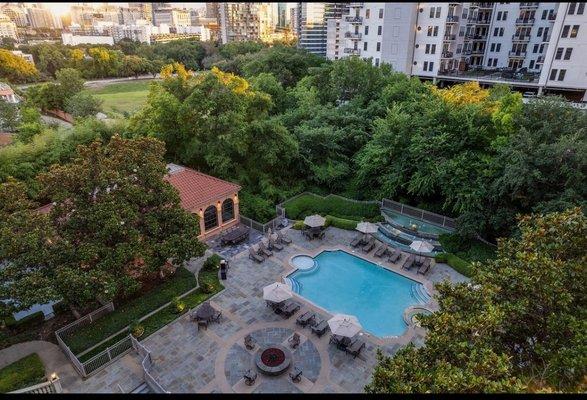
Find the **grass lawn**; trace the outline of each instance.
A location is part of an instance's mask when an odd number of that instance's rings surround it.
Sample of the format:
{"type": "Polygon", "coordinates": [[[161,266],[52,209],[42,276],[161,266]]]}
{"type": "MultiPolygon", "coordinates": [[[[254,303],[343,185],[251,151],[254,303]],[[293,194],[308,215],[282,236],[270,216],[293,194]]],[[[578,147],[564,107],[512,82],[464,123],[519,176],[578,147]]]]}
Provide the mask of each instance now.
{"type": "Polygon", "coordinates": [[[38,354],[34,353],[0,369],[0,393],[4,393],[20,389],[44,382],[45,380],[45,368],[38,354]]]}
{"type": "Polygon", "coordinates": [[[137,111],[146,103],[149,90],[149,84],[154,80],[140,80],[134,81],[110,84],[101,88],[93,89],[88,89],[97,97],[103,101],[103,108],[105,112],[110,112],[121,113],[126,111],[131,113],[137,111]]]}

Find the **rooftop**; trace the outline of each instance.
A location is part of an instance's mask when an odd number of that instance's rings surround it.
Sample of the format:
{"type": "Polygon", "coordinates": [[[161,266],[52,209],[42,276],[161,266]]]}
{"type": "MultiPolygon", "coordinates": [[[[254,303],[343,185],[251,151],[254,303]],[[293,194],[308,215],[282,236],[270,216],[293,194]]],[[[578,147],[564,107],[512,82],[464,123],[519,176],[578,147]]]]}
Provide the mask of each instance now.
{"type": "Polygon", "coordinates": [[[9,133],[0,132],[0,147],[6,146],[12,143],[12,135],[9,133]]]}

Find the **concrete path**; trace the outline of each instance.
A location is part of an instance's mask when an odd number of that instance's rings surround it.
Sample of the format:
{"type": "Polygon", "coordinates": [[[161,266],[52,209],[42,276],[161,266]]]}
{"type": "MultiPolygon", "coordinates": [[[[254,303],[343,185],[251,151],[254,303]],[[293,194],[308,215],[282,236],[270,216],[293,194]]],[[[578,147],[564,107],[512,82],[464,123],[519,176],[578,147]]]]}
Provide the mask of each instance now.
{"type": "Polygon", "coordinates": [[[19,343],[0,351],[0,369],[31,354],[37,353],[41,359],[45,367],[46,377],[49,378],[51,374],[56,373],[60,379],[64,392],[68,392],[68,388],[81,381],[81,378],[76,372],[71,364],[59,347],[52,343],[44,341],[28,341],[30,342],[19,343]]]}

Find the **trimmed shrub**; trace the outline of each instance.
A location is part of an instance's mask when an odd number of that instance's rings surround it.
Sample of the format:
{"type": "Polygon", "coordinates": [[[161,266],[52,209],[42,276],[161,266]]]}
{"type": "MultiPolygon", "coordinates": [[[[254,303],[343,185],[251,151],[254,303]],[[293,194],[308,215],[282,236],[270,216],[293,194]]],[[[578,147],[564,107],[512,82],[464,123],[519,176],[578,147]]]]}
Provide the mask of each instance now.
{"type": "Polygon", "coordinates": [[[38,311],[23,318],[17,321],[11,316],[5,319],[5,323],[7,327],[15,329],[23,329],[42,324],[44,321],[44,315],[42,311],[38,311]]]}
{"type": "Polygon", "coordinates": [[[472,272],[470,263],[454,254],[450,253],[443,253],[436,255],[435,260],[440,263],[445,263],[447,264],[456,271],[467,277],[471,276],[472,272]]]}
{"type": "Polygon", "coordinates": [[[223,259],[217,254],[213,254],[212,256],[208,257],[204,263],[202,268],[207,271],[216,271],[219,269],[220,261],[223,259]]]}
{"type": "Polygon", "coordinates": [[[296,220],[293,224],[291,229],[300,230],[304,227],[304,222],[301,220],[296,220]]]}
{"type": "Polygon", "coordinates": [[[313,194],[306,194],[284,203],[287,217],[293,219],[302,219],[307,216],[312,214],[329,215],[339,218],[357,220],[375,218],[379,218],[380,214],[380,209],[378,204],[359,203],[334,196],[323,198],[313,194]]]}
{"type": "Polygon", "coordinates": [[[331,226],[342,229],[349,230],[353,230],[355,229],[357,225],[357,221],[348,219],[338,218],[327,214],[326,219],[326,226],[331,226]]]}

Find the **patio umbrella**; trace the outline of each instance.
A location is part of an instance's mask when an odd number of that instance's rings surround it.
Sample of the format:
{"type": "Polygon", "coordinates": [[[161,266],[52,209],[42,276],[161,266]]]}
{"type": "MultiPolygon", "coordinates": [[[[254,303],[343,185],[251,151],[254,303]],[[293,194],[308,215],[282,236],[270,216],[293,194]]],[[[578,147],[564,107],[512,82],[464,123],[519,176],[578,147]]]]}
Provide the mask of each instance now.
{"type": "Polygon", "coordinates": [[[215,311],[212,307],[208,301],[202,304],[197,310],[195,316],[199,319],[207,320],[213,316],[215,312],[215,311]]]}
{"type": "Polygon", "coordinates": [[[310,215],[312,216],[307,216],[304,220],[304,224],[308,226],[313,228],[315,227],[319,227],[324,226],[325,222],[326,222],[325,218],[319,215],[310,215]]]}
{"type": "Polygon", "coordinates": [[[413,241],[410,246],[410,248],[417,252],[422,253],[427,253],[433,250],[434,249],[434,245],[430,243],[431,242],[416,240],[418,241],[413,241]]]}
{"type": "Polygon", "coordinates": [[[335,314],[332,318],[328,320],[328,324],[332,333],[341,336],[350,338],[354,336],[362,330],[362,326],[360,324],[358,320],[355,316],[342,314],[335,314]]]}
{"type": "Polygon", "coordinates": [[[291,289],[284,283],[276,282],[263,288],[263,298],[268,301],[275,303],[279,303],[285,301],[293,296],[291,289]]]}
{"type": "Polygon", "coordinates": [[[355,229],[359,231],[360,232],[367,234],[374,233],[378,231],[378,226],[375,224],[368,222],[359,222],[356,227],[355,229]]]}

